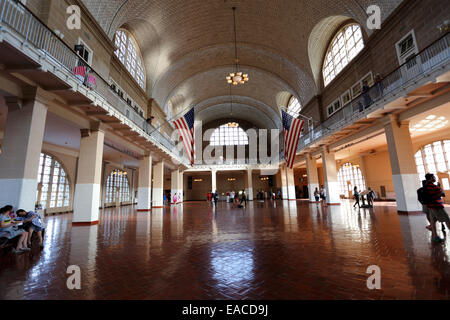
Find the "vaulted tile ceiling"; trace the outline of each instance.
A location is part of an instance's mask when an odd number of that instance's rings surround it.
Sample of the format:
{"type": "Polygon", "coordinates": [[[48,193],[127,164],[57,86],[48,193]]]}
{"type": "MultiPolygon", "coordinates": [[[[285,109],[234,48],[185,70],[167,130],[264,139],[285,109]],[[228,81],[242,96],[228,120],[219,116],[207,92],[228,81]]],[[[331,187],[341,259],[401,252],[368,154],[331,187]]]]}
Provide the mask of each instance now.
{"type": "Polygon", "coordinates": [[[249,73],[250,82],[242,86],[232,88],[236,107],[232,116],[252,121],[259,127],[275,128],[280,126],[279,105],[284,103],[276,97],[285,97],[289,93],[297,97],[301,103],[306,104],[318,91],[322,60],[328,43],[339,25],[349,19],[354,19],[362,25],[368,35],[372,32],[366,28],[367,15],[365,11],[369,5],[376,4],[381,7],[383,20],[397,7],[401,0],[313,0],[160,0],[82,0],[112,40],[116,29],[123,27],[132,32],[138,42],[145,64],[149,93],[164,109],[171,101],[174,108],[173,115],[193,104],[201,106],[196,114],[200,119],[210,121],[229,115],[230,92],[224,76],[231,71],[234,58],[232,7],[237,6],[238,52],[242,71],[249,73]],[[211,108],[214,112],[203,112],[211,108]]]}

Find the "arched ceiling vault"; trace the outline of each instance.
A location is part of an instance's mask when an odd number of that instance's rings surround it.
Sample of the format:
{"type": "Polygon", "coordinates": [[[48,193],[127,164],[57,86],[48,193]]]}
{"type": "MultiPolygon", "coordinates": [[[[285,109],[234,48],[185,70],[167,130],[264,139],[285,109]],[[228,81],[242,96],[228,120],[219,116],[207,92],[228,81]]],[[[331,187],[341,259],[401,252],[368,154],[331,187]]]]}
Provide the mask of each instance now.
{"type": "MultiPolygon", "coordinates": [[[[82,0],[107,34],[112,38],[117,29],[124,26],[132,32],[138,42],[146,67],[148,92],[164,108],[168,101],[174,97],[183,97],[183,103],[178,103],[177,107],[182,108],[211,98],[229,95],[229,89],[224,78],[230,69],[234,56],[233,42],[232,12],[231,7],[237,6],[236,18],[237,24],[240,63],[247,68],[251,81],[242,88],[234,88],[233,94],[254,99],[278,111],[276,95],[280,92],[290,92],[304,104],[318,92],[318,76],[324,49],[333,32],[320,37],[317,32],[325,28],[330,17],[342,17],[355,20],[364,27],[367,35],[371,33],[366,27],[367,15],[365,11],[369,5],[376,4],[382,8],[382,21],[397,7],[401,0],[344,0],[340,1],[318,0],[274,0],[270,1],[262,0],[188,0],[82,0]]],[[[334,28],[340,19],[331,19],[330,28],[334,28]]]]}

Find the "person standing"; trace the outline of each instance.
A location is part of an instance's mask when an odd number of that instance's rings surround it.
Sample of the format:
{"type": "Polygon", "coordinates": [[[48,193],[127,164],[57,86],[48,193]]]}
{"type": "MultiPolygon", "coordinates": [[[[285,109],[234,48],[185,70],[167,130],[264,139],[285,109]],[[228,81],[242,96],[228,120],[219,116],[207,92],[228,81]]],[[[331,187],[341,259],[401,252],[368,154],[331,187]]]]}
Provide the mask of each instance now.
{"type": "Polygon", "coordinates": [[[367,195],[367,201],[369,206],[373,207],[373,200],[375,196],[374,197],[374,192],[369,186],[368,191],[369,191],[367,195]]]}
{"type": "Polygon", "coordinates": [[[320,198],[321,198],[323,203],[322,203],[325,207],[326,205],[326,190],[322,185],[320,192],[320,198]]]}
{"type": "Polygon", "coordinates": [[[219,194],[217,190],[216,190],[214,194],[214,199],[215,205],[217,208],[219,198],[219,194]]]}
{"type": "Polygon", "coordinates": [[[426,206],[429,211],[432,232],[433,242],[441,243],[445,241],[437,235],[436,224],[437,221],[444,223],[450,228],[450,219],[448,214],[444,208],[444,203],[441,196],[446,196],[442,189],[439,182],[435,185],[436,179],[434,174],[428,173],[424,176],[426,180],[424,189],[425,188],[427,199],[426,206]]]}
{"type": "Polygon", "coordinates": [[[242,190],[241,197],[239,205],[242,206],[242,203],[246,204],[245,205],[246,208],[247,202],[247,198],[245,192],[245,190],[242,190]]]}
{"type": "Polygon", "coordinates": [[[319,202],[320,198],[320,193],[317,187],[316,188],[314,192],[315,201],[318,202],[319,202]]]}
{"type": "Polygon", "coordinates": [[[359,194],[357,186],[355,186],[354,189],[354,194],[355,204],[352,206],[355,208],[357,204],[360,209],[360,194],[359,194]]]}

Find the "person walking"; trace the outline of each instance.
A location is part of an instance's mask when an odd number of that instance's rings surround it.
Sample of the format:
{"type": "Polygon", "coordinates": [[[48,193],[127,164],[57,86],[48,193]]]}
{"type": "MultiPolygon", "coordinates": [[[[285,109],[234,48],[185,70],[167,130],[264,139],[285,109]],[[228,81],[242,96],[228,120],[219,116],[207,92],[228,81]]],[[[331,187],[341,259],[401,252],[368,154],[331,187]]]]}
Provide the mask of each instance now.
{"type": "Polygon", "coordinates": [[[424,186],[426,193],[426,199],[427,197],[426,205],[429,212],[431,222],[432,240],[434,242],[441,243],[445,240],[441,238],[437,235],[436,225],[437,220],[438,221],[447,225],[447,228],[450,228],[450,219],[448,214],[444,208],[444,203],[442,198],[445,194],[442,189],[439,182],[435,185],[436,179],[434,174],[428,173],[425,176],[426,181],[424,186]]]}
{"type": "Polygon", "coordinates": [[[355,204],[352,206],[355,208],[357,204],[360,209],[360,194],[359,194],[357,186],[355,186],[354,189],[354,194],[355,204]]]}
{"type": "Polygon", "coordinates": [[[427,228],[425,229],[432,231],[430,214],[428,209],[427,207],[427,203],[429,200],[427,196],[426,187],[427,180],[422,180],[422,187],[417,190],[418,201],[420,202],[422,206],[422,210],[426,215],[427,221],[428,219],[429,225],[425,227],[427,228]]]}
{"type": "Polygon", "coordinates": [[[373,200],[375,197],[374,191],[369,187],[368,189],[369,193],[368,191],[366,198],[367,196],[367,201],[369,206],[373,207],[373,200]]]}
{"type": "Polygon", "coordinates": [[[240,207],[244,207],[242,205],[244,202],[246,208],[247,202],[247,198],[245,192],[245,190],[242,190],[241,197],[239,205],[240,207]]]}

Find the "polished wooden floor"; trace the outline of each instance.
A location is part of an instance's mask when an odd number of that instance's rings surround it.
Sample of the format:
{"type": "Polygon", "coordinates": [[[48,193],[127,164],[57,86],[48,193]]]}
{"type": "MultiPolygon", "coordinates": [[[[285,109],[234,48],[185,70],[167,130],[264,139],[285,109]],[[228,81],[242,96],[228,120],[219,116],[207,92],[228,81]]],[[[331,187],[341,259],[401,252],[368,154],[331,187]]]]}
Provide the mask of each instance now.
{"type": "Polygon", "coordinates": [[[424,215],[398,216],[394,203],[378,203],[374,210],[352,208],[350,202],[344,201],[342,206],[323,207],[305,202],[255,202],[244,211],[220,202],[217,211],[206,202],[188,203],[169,208],[155,210],[151,213],[136,213],[132,206],[102,211],[99,226],[71,227],[71,214],[48,217],[44,251],[35,246],[31,252],[16,256],[11,253],[1,253],[0,258],[0,299],[448,299],[450,288],[450,239],[441,245],[430,244],[430,232],[425,229],[426,220],[424,215]],[[369,265],[378,265],[381,269],[381,290],[369,290],[365,282],[369,276],[366,272],[369,265]],[[81,290],[69,290],[66,285],[69,265],[78,265],[81,269],[81,290]]]}

